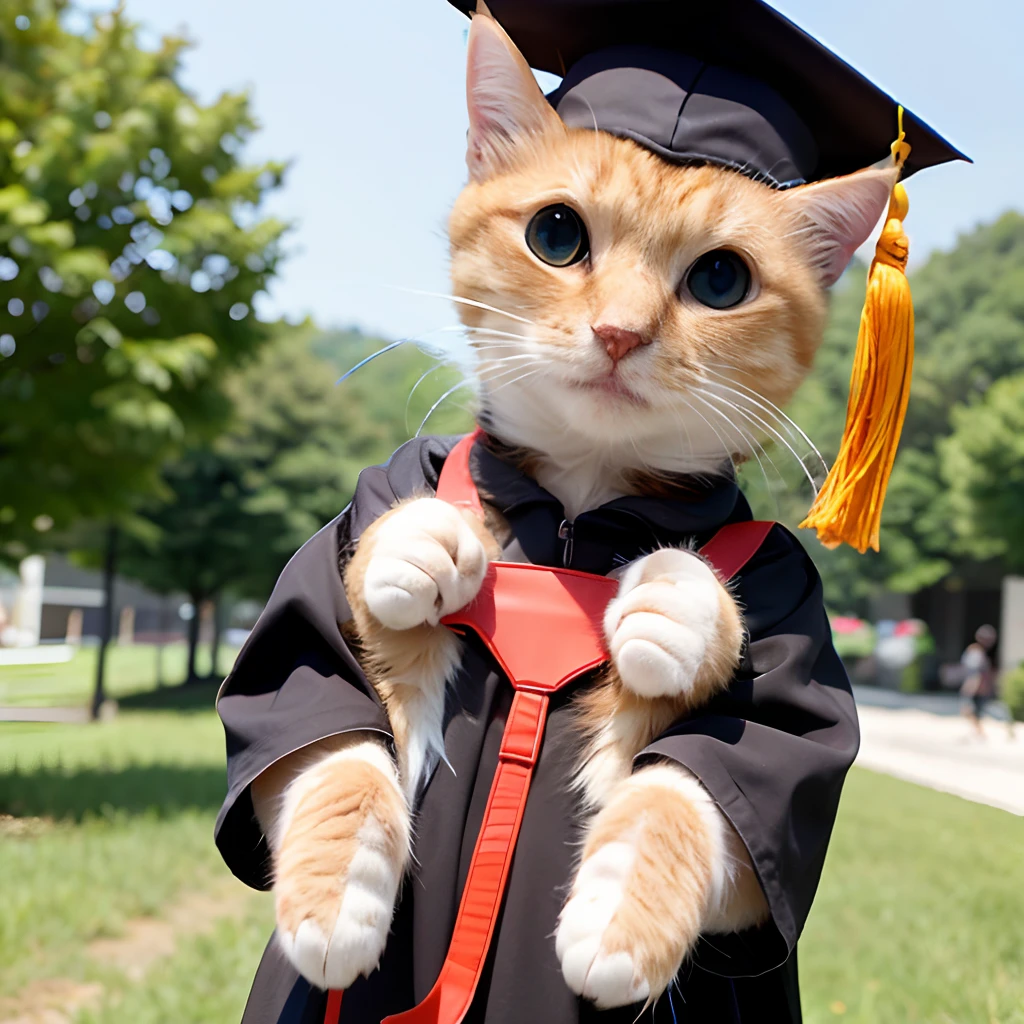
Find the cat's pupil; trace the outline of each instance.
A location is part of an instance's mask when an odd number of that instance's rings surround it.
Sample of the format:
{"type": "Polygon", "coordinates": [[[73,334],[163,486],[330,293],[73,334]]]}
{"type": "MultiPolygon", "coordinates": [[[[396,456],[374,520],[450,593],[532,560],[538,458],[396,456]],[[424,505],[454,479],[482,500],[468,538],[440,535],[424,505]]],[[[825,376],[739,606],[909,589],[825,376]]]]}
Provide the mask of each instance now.
{"type": "Polygon", "coordinates": [[[736,270],[732,263],[722,259],[715,259],[712,264],[708,276],[709,285],[716,294],[725,295],[735,286],[737,275],[736,270]]]}
{"type": "Polygon", "coordinates": [[[526,231],[526,241],[532,252],[545,263],[560,267],[576,263],[586,257],[589,247],[585,228],[579,215],[563,203],[541,209],[532,219],[526,231]]]}
{"type": "Polygon", "coordinates": [[[730,250],[718,250],[707,253],[698,259],[691,269],[686,280],[687,290],[703,305],[716,309],[726,309],[737,305],[745,299],[749,291],[751,276],[749,268],[740,256],[730,250]]]}

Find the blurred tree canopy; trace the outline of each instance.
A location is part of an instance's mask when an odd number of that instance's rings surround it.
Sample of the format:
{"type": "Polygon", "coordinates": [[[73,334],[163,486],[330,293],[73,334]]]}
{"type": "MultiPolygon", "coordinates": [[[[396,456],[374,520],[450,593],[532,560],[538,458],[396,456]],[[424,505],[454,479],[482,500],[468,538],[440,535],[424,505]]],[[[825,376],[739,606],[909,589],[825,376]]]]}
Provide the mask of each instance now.
{"type": "Polygon", "coordinates": [[[949,489],[949,504],[953,514],[952,526],[961,550],[978,558],[1001,558],[1011,572],[1024,573],[1024,372],[996,381],[980,400],[954,408],[952,413],[953,433],[941,442],[939,448],[944,479],[949,489]]]}
{"type": "MultiPolygon", "coordinates": [[[[240,152],[255,126],[245,94],[225,94],[209,106],[201,104],[178,83],[183,39],[170,38],[148,51],[121,10],[89,18],[65,0],[0,0],[0,560],[14,561],[82,522],[123,524],[122,568],[160,590],[184,590],[198,602],[226,590],[263,597],[294,548],[341,510],[362,467],[382,460],[421,425],[438,434],[467,427],[457,392],[432,409],[459,377],[410,346],[394,348],[336,387],[337,376],[385,344],[356,333],[258,323],[251,304],[278,267],[284,225],[259,213],[262,197],[282,181],[283,164],[246,165],[240,152]]],[[[955,574],[981,574],[1020,563],[1019,437],[1024,368],[1024,215],[1009,213],[961,238],[953,251],[936,254],[911,275],[917,313],[917,363],[907,422],[888,497],[879,555],[824,550],[809,532],[801,534],[821,569],[833,608],[858,611],[879,587],[913,591],[955,574]]],[[[836,291],[828,331],[813,374],[788,411],[830,462],[841,436],[864,283],[863,266],[852,268],[836,291]]],[[[798,525],[812,499],[803,469],[780,442],[742,472],[757,514],[798,525]]],[[[779,418],[773,425],[820,482],[824,474],[806,439],[779,418]]]]}
{"type": "MultiPolygon", "coordinates": [[[[997,380],[1024,372],[1024,216],[1012,211],[960,238],[952,251],[935,254],[911,276],[916,312],[916,362],[907,418],[883,516],[880,553],[862,555],[845,548],[827,551],[808,530],[800,534],[824,576],[827,600],[839,610],[863,610],[864,599],[879,586],[911,593],[954,573],[993,578],[1010,565],[988,562],[993,555],[1010,556],[1008,533],[992,534],[998,514],[990,501],[999,492],[1013,490],[1012,446],[1000,452],[997,441],[981,436],[997,429],[1005,446],[1016,423],[1009,406],[1021,397],[1020,385],[997,380]]],[[[835,291],[829,327],[813,373],[787,410],[830,462],[836,455],[843,428],[850,373],[864,291],[865,267],[853,266],[835,291]]],[[[810,488],[797,464],[777,444],[768,450],[779,472],[766,464],[767,485],[756,463],[745,466],[742,473],[757,514],[797,527],[811,501],[810,488]]],[[[813,457],[804,460],[820,484],[823,473],[813,457]]],[[[793,433],[788,439],[800,455],[808,450],[793,433]]]]}
{"type": "MultiPolygon", "coordinates": [[[[385,344],[353,332],[319,332],[308,323],[295,329],[281,324],[256,361],[225,378],[224,389],[233,411],[225,431],[211,442],[190,447],[163,467],[163,495],[140,507],[132,531],[121,539],[119,570],[161,593],[185,592],[196,607],[228,590],[234,595],[265,599],[290,556],[313,534],[342,511],[363,467],[384,461],[410,436],[402,412],[414,384],[427,372],[431,384],[417,389],[408,411],[413,432],[436,399],[459,379],[457,374],[411,346],[397,348],[366,364],[348,380],[336,385],[339,375],[385,344]]],[[[429,422],[442,432],[468,429],[467,414],[446,404],[429,422]]],[[[194,676],[194,648],[198,631],[193,628],[189,675],[194,676]]]]}
{"type": "Polygon", "coordinates": [[[230,412],[218,378],[256,349],[268,332],[252,315],[252,302],[277,267],[284,225],[257,212],[262,196],[281,182],[283,164],[244,165],[239,152],[255,126],[245,94],[227,94],[205,107],[177,83],[185,40],[166,37],[155,51],[144,49],[120,9],[91,18],[63,0],[0,0],[0,559],[14,561],[46,541],[45,533],[85,520],[111,520],[127,515],[139,499],[166,491],[159,470],[180,446],[212,435],[230,412]]]}

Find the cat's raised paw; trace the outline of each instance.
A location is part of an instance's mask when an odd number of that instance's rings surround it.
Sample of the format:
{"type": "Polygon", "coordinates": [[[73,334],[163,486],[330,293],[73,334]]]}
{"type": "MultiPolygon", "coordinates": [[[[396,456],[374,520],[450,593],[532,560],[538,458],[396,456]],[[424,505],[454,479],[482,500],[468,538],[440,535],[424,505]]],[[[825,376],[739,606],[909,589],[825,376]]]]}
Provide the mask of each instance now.
{"type": "Polygon", "coordinates": [[[634,562],[623,576],[617,598],[607,608],[604,624],[610,655],[623,684],[638,695],[651,698],[692,694],[701,699],[705,694],[692,692],[727,680],[739,656],[742,634],[739,614],[732,597],[710,567],[692,552],[676,549],[661,549],[634,562]]]}
{"type": "Polygon", "coordinates": [[[347,988],[358,977],[370,974],[377,966],[386,944],[409,845],[408,813],[392,770],[351,756],[333,764],[325,762],[321,783],[314,788],[307,778],[308,790],[295,805],[275,859],[275,887],[278,945],[302,976],[320,988],[347,988]]]}
{"type": "Polygon", "coordinates": [[[479,592],[488,564],[487,552],[480,538],[457,508],[439,499],[425,498],[411,501],[399,507],[380,524],[366,571],[363,592],[369,612],[383,625],[394,630],[410,629],[424,624],[437,625],[442,617],[463,607],[479,592]]]}

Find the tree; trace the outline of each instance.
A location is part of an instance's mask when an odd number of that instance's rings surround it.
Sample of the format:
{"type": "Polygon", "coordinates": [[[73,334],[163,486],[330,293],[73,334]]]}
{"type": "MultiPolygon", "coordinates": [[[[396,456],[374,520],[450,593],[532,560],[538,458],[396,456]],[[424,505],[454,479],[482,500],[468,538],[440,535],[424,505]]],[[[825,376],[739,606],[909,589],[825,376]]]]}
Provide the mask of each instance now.
{"type": "Polygon", "coordinates": [[[978,559],[999,557],[1011,572],[1024,573],[1024,373],[1007,377],[995,383],[979,401],[956,407],[952,412],[953,433],[939,445],[943,477],[949,489],[953,528],[962,550],[978,559]]]}
{"type": "MultiPolygon", "coordinates": [[[[978,546],[965,545],[953,525],[958,516],[944,472],[943,440],[956,430],[950,410],[962,405],[973,405],[999,378],[1024,371],[1024,216],[1012,212],[962,237],[951,251],[935,254],[911,275],[916,311],[916,360],[910,404],[882,522],[881,552],[861,556],[844,548],[826,551],[807,530],[800,534],[824,577],[827,600],[841,610],[865,610],[866,597],[882,587],[911,593],[955,573],[984,571],[978,546]]],[[[853,265],[836,291],[824,342],[811,375],[787,411],[813,439],[828,462],[836,456],[843,426],[851,365],[863,295],[864,267],[853,265]]],[[[765,465],[772,487],[766,486],[756,462],[744,467],[744,478],[758,515],[781,519],[794,529],[809,506],[810,488],[796,462],[777,442],[768,449],[780,473],[765,465]]],[[[821,479],[822,469],[813,456],[804,461],[821,479]]],[[[791,433],[790,442],[801,454],[810,450],[791,433]]]]}
{"type": "Polygon", "coordinates": [[[108,522],[128,516],[138,500],[161,493],[160,466],[181,446],[209,435],[230,411],[218,385],[224,371],[252,353],[267,333],[251,314],[252,301],[276,269],[283,224],[257,214],[261,197],[281,181],[282,164],[243,165],[239,150],[255,126],[245,94],[225,94],[207,107],[183,90],[177,80],[185,40],[166,37],[157,51],[144,50],[120,9],[95,18],[79,33],[63,27],[73,15],[85,20],[66,0],[0,0],[0,559],[15,561],[45,542],[44,532],[86,519],[108,522]]]}
{"type": "MultiPolygon", "coordinates": [[[[121,570],[159,592],[186,592],[195,608],[229,590],[240,596],[267,597],[279,573],[298,547],[342,510],[352,494],[359,471],[367,465],[384,461],[407,437],[402,410],[411,387],[433,363],[413,347],[396,350],[367,365],[342,386],[336,386],[338,367],[315,353],[324,352],[348,368],[383,344],[354,332],[321,334],[308,324],[298,328],[281,328],[256,361],[224,381],[234,413],[226,431],[211,443],[191,448],[164,467],[162,481],[169,500],[155,500],[139,510],[139,520],[146,528],[142,536],[122,540],[121,570]]],[[[453,375],[446,371],[410,410],[417,424],[437,393],[450,385],[453,375]]],[[[194,678],[199,616],[190,621],[189,678],[194,678]]],[[[448,414],[450,429],[463,429],[448,414]]]]}

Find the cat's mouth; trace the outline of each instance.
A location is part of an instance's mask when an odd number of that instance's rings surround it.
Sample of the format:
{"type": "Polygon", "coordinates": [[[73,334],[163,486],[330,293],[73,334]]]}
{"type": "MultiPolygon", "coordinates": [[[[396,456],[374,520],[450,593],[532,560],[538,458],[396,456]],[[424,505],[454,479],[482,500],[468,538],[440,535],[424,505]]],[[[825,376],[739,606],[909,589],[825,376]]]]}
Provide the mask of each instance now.
{"type": "Polygon", "coordinates": [[[639,406],[646,406],[648,402],[629,388],[622,380],[617,372],[613,371],[608,374],[594,380],[584,381],[574,381],[573,386],[579,389],[612,397],[639,406]]]}

